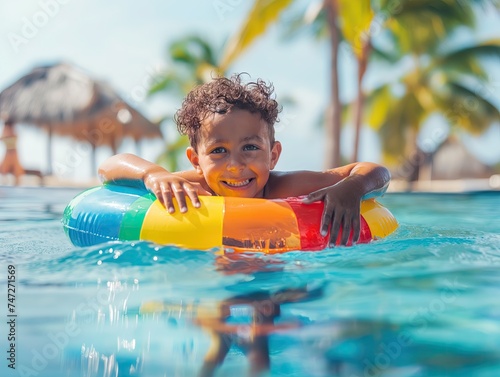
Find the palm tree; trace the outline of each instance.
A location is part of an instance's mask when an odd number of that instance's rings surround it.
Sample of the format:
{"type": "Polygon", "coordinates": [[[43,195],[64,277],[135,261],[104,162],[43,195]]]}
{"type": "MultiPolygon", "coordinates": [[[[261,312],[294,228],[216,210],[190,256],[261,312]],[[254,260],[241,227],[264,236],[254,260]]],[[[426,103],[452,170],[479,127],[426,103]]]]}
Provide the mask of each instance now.
{"type": "Polygon", "coordinates": [[[346,0],[338,0],[340,4],[340,18],[342,34],[345,40],[352,49],[353,55],[357,62],[357,66],[358,70],[357,75],[356,86],[357,94],[354,106],[354,120],[355,134],[352,161],[357,161],[360,135],[361,130],[364,95],[362,86],[364,77],[368,67],[368,63],[371,50],[371,34],[370,29],[375,14],[372,8],[370,0],[360,0],[356,1],[346,0]]]}
{"type": "MultiPolygon", "coordinates": [[[[149,95],[156,95],[160,93],[167,93],[173,96],[180,102],[194,86],[210,81],[213,76],[223,74],[219,68],[218,59],[218,55],[212,45],[202,37],[192,35],[175,40],[168,46],[168,56],[170,63],[170,67],[167,71],[155,78],[149,91],[149,95]]],[[[175,139],[167,143],[165,151],[158,157],[157,162],[171,171],[175,171],[179,170],[179,162],[187,146],[189,145],[187,137],[178,135],[175,139]]],[[[168,114],[162,118],[171,122],[173,118],[173,114],[168,114]]]]}
{"type": "MultiPolygon", "coordinates": [[[[477,134],[483,132],[494,122],[500,120],[500,111],[491,101],[486,91],[482,89],[488,86],[488,75],[479,62],[481,57],[488,56],[500,57],[500,39],[487,41],[463,47],[451,49],[445,47],[451,44],[448,39],[442,39],[436,45],[432,54],[412,55],[413,61],[412,68],[400,77],[375,89],[369,95],[365,122],[378,131],[381,138],[385,161],[389,164],[397,163],[397,157],[406,154],[414,157],[415,161],[411,162],[415,169],[420,168],[419,153],[417,145],[417,135],[421,126],[431,115],[440,114],[451,127],[452,132],[458,129],[477,134]]],[[[437,145],[442,140],[430,140],[437,145]]],[[[408,178],[412,171],[407,171],[404,175],[408,178]]]]}
{"type": "MultiPolygon", "coordinates": [[[[352,161],[356,161],[358,157],[359,137],[361,129],[364,95],[362,87],[363,81],[371,55],[374,49],[372,45],[376,43],[381,39],[397,40],[401,48],[400,57],[409,54],[421,56],[436,50],[442,39],[450,34],[459,27],[475,27],[474,6],[492,4],[498,7],[498,0],[474,0],[468,3],[461,0],[430,0],[408,1],[377,0],[371,2],[375,16],[371,18],[371,25],[368,26],[368,30],[356,35],[342,29],[343,33],[353,50],[358,63],[357,90],[357,96],[353,104],[354,115],[353,120],[355,132],[352,161]]],[[[351,21],[356,18],[361,18],[362,12],[356,17],[347,17],[352,11],[344,14],[344,18],[351,21]]],[[[368,16],[370,11],[369,3],[364,12],[368,16]]],[[[380,50],[375,52],[380,54],[380,50]]]]}

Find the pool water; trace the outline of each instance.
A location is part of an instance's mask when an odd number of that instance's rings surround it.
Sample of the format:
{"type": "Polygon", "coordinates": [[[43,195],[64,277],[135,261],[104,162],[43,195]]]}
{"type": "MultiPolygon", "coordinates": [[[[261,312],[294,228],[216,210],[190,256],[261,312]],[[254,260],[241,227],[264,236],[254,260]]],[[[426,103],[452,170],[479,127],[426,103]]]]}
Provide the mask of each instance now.
{"type": "Polygon", "coordinates": [[[465,194],[388,194],[379,200],[392,211],[401,224],[396,234],[370,244],[330,249],[319,252],[294,252],[270,256],[259,254],[221,254],[219,250],[202,251],[188,250],[142,242],[115,242],[77,249],[66,240],[60,221],[65,206],[80,190],[0,187],[0,253],[2,313],[0,343],[2,347],[0,366],[1,376],[248,376],[399,376],[500,376],[500,229],[499,212],[500,192],[465,194]],[[8,317],[7,276],[15,274],[15,317],[8,317]],[[9,368],[9,346],[8,335],[14,335],[15,370],[9,368]]]}

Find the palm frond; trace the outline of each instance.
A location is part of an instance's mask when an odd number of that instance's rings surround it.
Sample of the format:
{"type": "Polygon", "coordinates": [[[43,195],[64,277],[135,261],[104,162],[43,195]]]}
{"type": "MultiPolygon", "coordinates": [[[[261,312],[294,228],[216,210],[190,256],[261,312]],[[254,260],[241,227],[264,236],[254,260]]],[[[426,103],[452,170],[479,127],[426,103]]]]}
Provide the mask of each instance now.
{"type": "Polygon", "coordinates": [[[364,118],[364,123],[377,131],[380,129],[388,117],[390,112],[394,107],[394,105],[397,100],[391,92],[390,84],[386,84],[374,90],[365,97],[364,118]]]}
{"type": "Polygon", "coordinates": [[[467,59],[471,57],[487,57],[500,58],[500,38],[495,38],[497,39],[492,39],[473,44],[474,45],[465,46],[450,52],[446,52],[445,55],[437,59],[436,62],[438,64],[445,64],[450,61],[454,61],[463,59],[467,59]]]}
{"type": "Polygon", "coordinates": [[[461,76],[469,76],[478,78],[483,80],[487,80],[488,74],[478,58],[471,56],[463,59],[450,59],[438,66],[428,67],[432,69],[439,71],[444,72],[445,76],[453,77],[454,76],[460,77],[461,76]]]}
{"type": "Polygon", "coordinates": [[[359,0],[355,1],[349,0],[337,0],[338,2],[339,22],[341,31],[343,36],[358,57],[362,57],[364,45],[371,39],[370,32],[370,26],[375,14],[370,4],[370,0],[359,0]]]}
{"type": "Polygon", "coordinates": [[[372,48],[370,58],[374,60],[378,60],[382,62],[393,64],[397,63],[401,58],[401,55],[397,53],[398,52],[393,50],[389,51],[381,48],[372,43],[372,48]]]}
{"type": "Polygon", "coordinates": [[[500,58],[500,39],[496,39],[478,43],[478,44],[466,46],[440,55],[436,55],[432,63],[428,66],[423,74],[428,75],[438,71],[443,73],[447,76],[468,76],[478,78],[484,80],[488,80],[488,73],[485,69],[482,63],[483,59],[492,58],[500,58]]]}
{"type": "Polygon", "coordinates": [[[239,31],[229,41],[221,59],[220,66],[222,70],[226,70],[228,66],[260,36],[267,30],[269,26],[276,22],[281,14],[290,4],[293,0],[255,0],[252,8],[243,23],[239,31]]]}
{"type": "Polygon", "coordinates": [[[326,13],[324,8],[322,2],[311,2],[306,9],[296,10],[292,10],[289,12],[283,13],[283,18],[282,39],[289,40],[296,38],[302,35],[310,35],[316,40],[326,39],[329,35],[326,13]]]}
{"type": "Polygon", "coordinates": [[[417,133],[419,127],[430,114],[421,105],[415,94],[411,92],[407,92],[400,98],[394,98],[390,105],[385,118],[378,131],[382,144],[384,159],[389,163],[393,163],[398,159],[403,159],[404,152],[408,149],[408,145],[413,143],[413,140],[409,140],[407,136],[408,131],[412,130],[413,135],[417,133]]]}
{"type": "Polygon", "coordinates": [[[475,15],[471,5],[463,1],[441,0],[427,1],[429,0],[414,0],[397,3],[400,4],[386,22],[386,26],[397,38],[397,43],[401,50],[407,53],[415,53],[419,54],[432,53],[436,50],[442,40],[454,30],[460,27],[467,27],[472,28],[475,24],[475,15]]]}
{"type": "Polygon", "coordinates": [[[388,115],[385,121],[378,132],[381,141],[384,161],[389,165],[393,165],[397,163],[401,156],[403,156],[406,146],[404,142],[406,139],[406,128],[403,123],[404,119],[403,114],[403,110],[400,106],[396,105],[388,115]]]}
{"type": "Polygon", "coordinates": [[[188,36],[175,41],[169,46],[169,55],[173,61],[180,62],[193,66],[203,61],[213,65],[217,65],[212,48],[206,40],[198,36],[188,36]]]}
{"type": "Polygon", "coordinates": [[[155,77],[148,91],[148,95],[153,95],[162,92],[166,91],[175,92],[180,92],[182,83],[180,82],[182,81],[178,74],[169,71],[163,75],[155,77]]]}
{"type": "Polygon", "coordinates": [[[457,24],[470,27],[474,27],[475,19],[471,2],[460,0],[435,0],[431,1],[425,0],[412,0],[410,1],[403,1],[398,9],[396,17],[411,15],[411,14],[425,16],[425,17],[419,19],[423,20],[427,17],[435,18],[433,17],[442,18],[444,26],[455,27],[457,24]]]}
{"type": "Polygon", "coordinates": [[[440,108],[446,119],[452,128],[460,128],[468,132],[476,135],[485,131],[491,124],[500,120],[500,111],[490,100],[485,92],[478,89],[471,89],[459,82],[449,82],[447,85],[447,90],[436,96],[436,102],[440,108]]]}

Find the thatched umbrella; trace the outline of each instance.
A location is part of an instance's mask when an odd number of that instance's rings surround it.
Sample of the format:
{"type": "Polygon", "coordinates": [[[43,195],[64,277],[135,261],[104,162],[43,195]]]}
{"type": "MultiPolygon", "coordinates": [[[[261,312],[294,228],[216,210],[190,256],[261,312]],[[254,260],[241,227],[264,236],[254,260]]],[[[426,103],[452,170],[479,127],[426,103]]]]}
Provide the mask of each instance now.
{"type": "Polygon", "coordinates": [[[136,142],[143,138],[161,138],[162,134],[157,124],[152,123],[123,100],[109,85],[93,79],[80,69],[65,63],[61,63],[52,65],[37,67],[5,89],[0,94],[0,116],[3,120],[15,123],[24,123],[34,125],[46,129],[49,134],[48,156],[49,162],[49,175],[51,171],[51,134],[68,135],[78,140],[88,141],[92,147],[92,162],[95,169],[95,148],[102,145],[109,145],[115,153],[123,138],[128,136],[133,138],[136,142]]]}
{"type": "Polygon", "coordinates": [[[485,164],[469,152],[463,143],[458,137],[451,135],[436,149],[432,156],[431,167],[431,179],[441,180],[462,179],[478,179],[491,177],[494,173],[493,169],[489,166],[485,164]]]}

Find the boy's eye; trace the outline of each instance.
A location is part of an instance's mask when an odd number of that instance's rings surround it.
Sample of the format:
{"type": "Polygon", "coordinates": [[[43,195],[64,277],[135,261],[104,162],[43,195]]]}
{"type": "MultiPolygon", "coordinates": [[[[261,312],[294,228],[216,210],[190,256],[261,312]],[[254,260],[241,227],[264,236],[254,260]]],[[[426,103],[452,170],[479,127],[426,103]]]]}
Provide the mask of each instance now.
{"type": "Polygon", "coordinates": [[[243,148],[243,150],[257,150],[260,148],[255,145],[251,145],[251,144],[249,145],[245,145],[243,148]]]}
{"type": "Polygon", "coordinates": [[[211,152],[211,153],[216,154],[222,153],[226,152],[226,149],[222,147],[218,147],[214,149],[211,152]]]}

